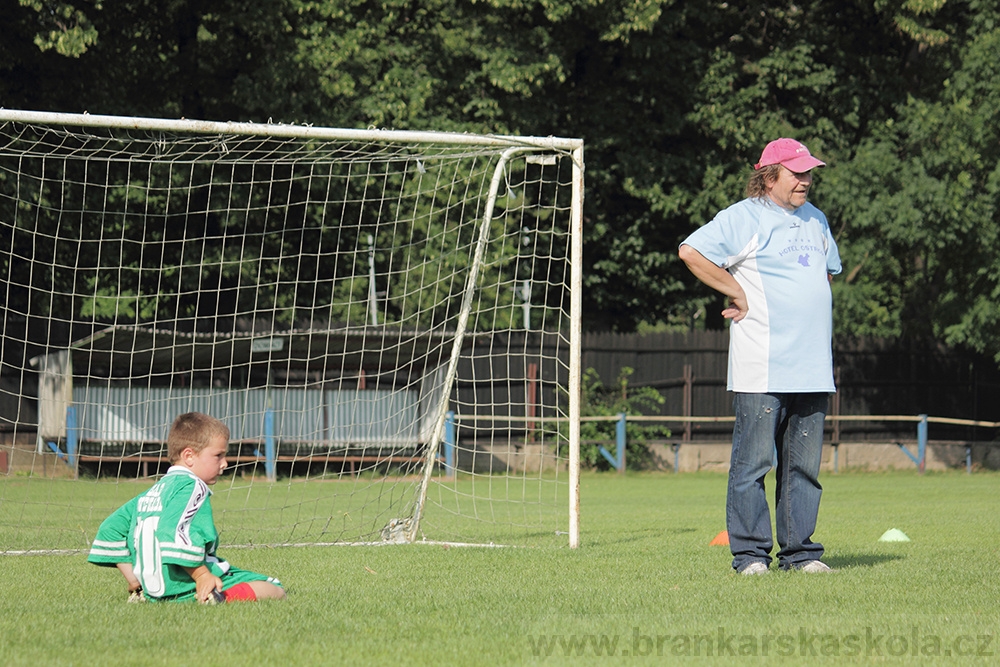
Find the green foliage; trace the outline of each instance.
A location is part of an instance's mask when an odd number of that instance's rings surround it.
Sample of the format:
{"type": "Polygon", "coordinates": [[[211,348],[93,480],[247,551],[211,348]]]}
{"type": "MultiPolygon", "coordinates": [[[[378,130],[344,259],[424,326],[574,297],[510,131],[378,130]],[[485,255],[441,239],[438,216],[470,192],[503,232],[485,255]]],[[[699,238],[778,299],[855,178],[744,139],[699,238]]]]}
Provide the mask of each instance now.
{"type": "Polygon", "coordinates": [[[111,3],[2,0],[6,23],[0,50],[0,91],[5,107],[172,117],[297,122],[335,126],[581,136],[587,147],[585,314],[587,328],[631,331],[641,324],[689,322],[705,307],[704,326],[722,327],[712,295],[692,278],[676,256],[678,241],[741,196],[744,181],[765,142],[779,135],[799,138],[830,165],[818,174],[812,196],[833,223],[845,262],[845,275],[835,283],[838,334],[923,338],[1000,355],[1000,332],[992,305],[1000,292],[995,241],[997,174],[998,4],[995,0],[824,0],[691,3],[675,0],[486,0],[470,3],[447,0],[274,0],[209,3],[122,0],[111,3]]]}
{"type": "MultiPolygon", "coordinates": [[[[18,0],[21,6],[29,8],[38,14],[37,19],[41,27],[34,37],[34,43],[42,53],[51,49],[62,56],[77,58],[84,54],[88,48],[97,42],[98,32],[86,13],[70,3],[47,0],[18,0]]],[[[94,3],[94,8],[99,11],[102,7],[99,1],[94,3]]]]}
{"type": "Polygon", "coordinates": [[[950,36],[947,30],[934,27],[934,19],[948,0],[876,0],[875,7],[881,12],[892,16],[892,20],[897,28],[921,46],[938,46],[948,41],[950,36]]]}
{"type": "Polygon", "coordinates": [[[1000,33],[994,28],[974,35],[955,52],[959,64],[935,96],[909,98],[899,107],[897,116],[881,124],[857,148],[854,159],[833,169],[822,185],[845,261],[844,279],[834,282],[839,335],[869,334],[935,340],[989,354],[1000,360],[1000,336],[996,334],[1000,318],[994,305],[999,292],[1000,233],[996,223],[1000,209],[1000,135],[993,117],[1000,101],[1000,71],[995,56],[1000,48],[1000,33]]]}
{"type": "MultiPolygon", "coordinates": [[[[657,412],[665,400],[654,387],[630,387],[628,379],[635,371],[629,367],[623,367],[613,385],[605,386],[594,368],[589,368],[583,373],[582,388],[581,416],[617,416],[623,413],[629,416],[638,416],[657,412]]],[[[581,441],[580,448],[581,464],[591,468],[608,469],[608,463],[598,449],[603,446],[613,453],[616,439],[617,421],[590,421],[584,420],[581,425],[581,441]]],[[[642,469],[650,464],[652,458],[647,441],[654,439],[668,438],[672,432],[662,425],[649,425],[626,420],[626,469],[642,469]]]]}

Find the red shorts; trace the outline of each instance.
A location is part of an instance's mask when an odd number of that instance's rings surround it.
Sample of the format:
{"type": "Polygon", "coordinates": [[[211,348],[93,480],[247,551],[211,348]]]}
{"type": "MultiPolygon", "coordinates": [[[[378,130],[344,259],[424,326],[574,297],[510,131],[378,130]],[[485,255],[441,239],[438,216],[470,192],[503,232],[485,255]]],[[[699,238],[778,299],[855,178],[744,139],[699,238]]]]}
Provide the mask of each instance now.
{"type": "Polygon", "coordinates": [[[254,590],[249,583],[244,582],[235,585],[223,592],[227,603],[245,601],[256,601],[256,595],[254,590]]]}

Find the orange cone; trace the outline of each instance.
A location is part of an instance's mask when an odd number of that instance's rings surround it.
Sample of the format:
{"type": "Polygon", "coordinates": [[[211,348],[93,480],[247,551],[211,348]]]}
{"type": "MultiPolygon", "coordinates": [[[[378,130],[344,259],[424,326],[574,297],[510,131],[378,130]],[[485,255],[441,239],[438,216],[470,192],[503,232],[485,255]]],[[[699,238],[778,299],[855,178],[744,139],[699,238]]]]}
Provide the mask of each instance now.
{"type": "Polygon", "coordinates": [[[709,545],[712,546],[728,546],[729,542],[728,531],[722,531],[713,538],[709,545]]]}

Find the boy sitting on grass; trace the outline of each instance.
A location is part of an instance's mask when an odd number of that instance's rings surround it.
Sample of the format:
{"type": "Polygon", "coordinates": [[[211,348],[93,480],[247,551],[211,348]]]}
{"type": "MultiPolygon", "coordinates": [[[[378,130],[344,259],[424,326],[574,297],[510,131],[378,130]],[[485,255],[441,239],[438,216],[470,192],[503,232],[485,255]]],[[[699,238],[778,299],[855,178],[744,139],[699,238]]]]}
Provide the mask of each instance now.
{"type": "Polygon", "coordinates": [[[172,424],[167,441],[169,468],[166,475],[148,490],[119,508],[101,524],[88,557],[89,562],[103,566],[116,566],[128,582],[130,600],[175,601],[196,600],[203,603],[285,598],[285,590],[275,578],[235,568],[215,554],[219,537],[213,519],[209,487],[227,467],[226,455],[230,434],[228,427],[219,420],[201,413],[193,412],[179,415],[172,424]]]}

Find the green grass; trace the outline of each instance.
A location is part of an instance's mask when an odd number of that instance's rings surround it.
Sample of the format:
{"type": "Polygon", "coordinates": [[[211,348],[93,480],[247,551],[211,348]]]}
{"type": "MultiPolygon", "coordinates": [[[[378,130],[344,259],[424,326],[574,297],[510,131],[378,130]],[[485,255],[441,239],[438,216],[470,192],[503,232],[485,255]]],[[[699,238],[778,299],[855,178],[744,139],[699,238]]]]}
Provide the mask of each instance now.
{"type": "MultiPolygon", "coordinates": [[[[393,519],[411,516],[421,480],[415,476],[368,478],[351,476],[337,479],[284,479],[272,484],[261,479],[221,479],[213,488],[212,508],[222,543],[228,545],[265,545],[353,543],[379,541],[381,531],[393,519]]],[[[436,541],[552,546],[566,544],[568,492],[565,473],[559,478],[532,479],[514,476],[460,475],[458,479],[433,478],[428,491],[419,537],[436,541]]],[[[0,478],[0,553],[24,551],[87,551],[102,520],[121,504],[152,486],[152,480],[79,480],[32,477],[0,478]]]]}
{"type": "Polygon", "coordinates": [[[762,577],[741,577],[731,572],[728,549],[707,544],[724,526],[725,476],[718,474],[583,475],[581,547],[479,548],[428,546],[261,548],[222,551],[238,566],[279,576],[290,591],[287,601],[211,608],[192,605],[126,605],[123,584],[115,571],[86,565],[83,556],[0,556],[0,662],[6,665],[69,664],[164,665],[500,664],[661,663],[678,653],[707,664],[772,663],[783,658],[809,663],[988,664],[1000,654],[1000,475],[908,472],[826,474],[817,540],[827,545],[826,561],[839,571],[826,575],[774,572],[762,577]],[[911,542],[883,544],[877,540],[890,527],[905,531],[911,542]]]}

